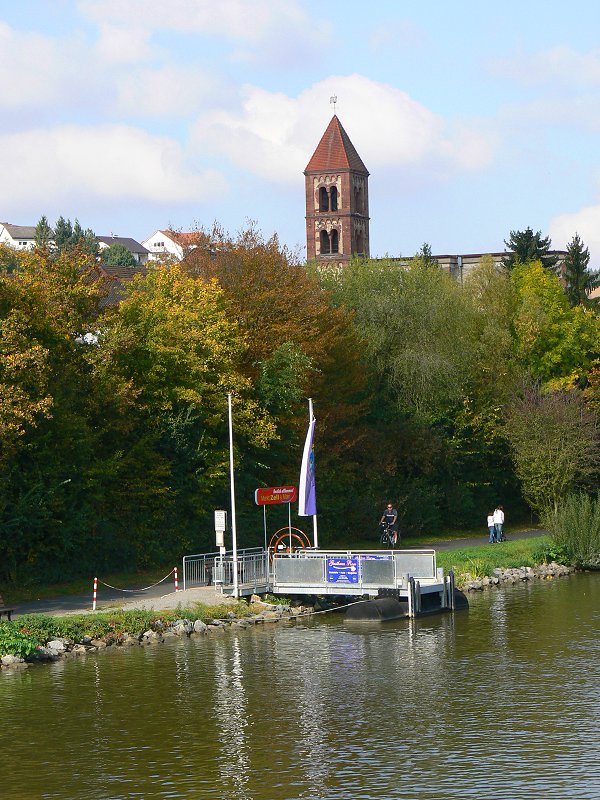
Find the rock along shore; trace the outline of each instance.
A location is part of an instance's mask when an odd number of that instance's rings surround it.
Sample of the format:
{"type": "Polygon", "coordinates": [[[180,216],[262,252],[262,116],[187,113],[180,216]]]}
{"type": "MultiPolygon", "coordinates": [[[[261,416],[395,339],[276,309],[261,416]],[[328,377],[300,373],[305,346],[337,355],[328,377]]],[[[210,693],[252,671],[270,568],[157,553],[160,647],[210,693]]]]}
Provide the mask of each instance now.
{"type": "Polygon", "coordinates": [[[482,590],[494,586],[515,584],[536,579],[551,580],[576,572],[576,568],[552,562],[548,564],[541,564],[534,567],[523,566],[516,568],[494,569],[491,577],[478,578],[468,573],[464,573],[463,578],[458,588],[465,592],[482,590]]]}
{"type": "MultiPolygon", "coordinates": [[[[148,630],[139,632],[111,633],[97,640],[87,635],[78,641],[62,637],[53,638],[37,649],[35,655],[28,659],[12,655],[5,655],[0,658],[0,670],[26,670],[31,664],[55,661],[98,653],[110,647],[126,648],[134,646],[149,646],[161,643],[171,638],[186,637],[192,638],[213,634],[221,634],[230,629],[239,629],[286,620],[288,621],[314,613],[315,607],[304,605],[272,604],[263,601],[259,596],[253,595],[249,606],[250,614],[240,617],[232,610],[221,619],[198,619],[187,609],[181,612],[188,615],[169,623],[160,618],[160,611],[157,611],[157,618],[148,630]]],[[[132,603],[128,606],[139,608],[141,604],[132,603]]],[[[236,602],[231,600],[232,606],[236,602]]]]}

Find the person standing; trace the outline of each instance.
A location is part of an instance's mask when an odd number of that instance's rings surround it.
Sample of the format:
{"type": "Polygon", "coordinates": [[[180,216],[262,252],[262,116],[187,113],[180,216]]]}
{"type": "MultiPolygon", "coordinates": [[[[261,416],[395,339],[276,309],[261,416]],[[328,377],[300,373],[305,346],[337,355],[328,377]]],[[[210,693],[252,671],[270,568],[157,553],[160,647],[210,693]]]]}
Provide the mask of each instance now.
{"type": "Polygon", "coordinates": [[[502,505],[498,505],[494,511],[493,516],[493,520],[494,524],[496,541],[499,542],[504,541],[503,529],[504,521],[504,514],[502,505]]]}
{"type": "Polygon", "coordinates": [[[487,519],[487,523],[489,538],[489,543],[495,543],[496,541],[495,529],[494,516],[494,512],[489,512],[487,519]]]}
{"type": "Polygon", "coordinates": [[[388,502],[380,521],[380,524],[386,522],[393,533],[393,538],[394,546],[396,546],[398,539],[398,528],[397,524],[398,512],[391,502],[388,502]]]}

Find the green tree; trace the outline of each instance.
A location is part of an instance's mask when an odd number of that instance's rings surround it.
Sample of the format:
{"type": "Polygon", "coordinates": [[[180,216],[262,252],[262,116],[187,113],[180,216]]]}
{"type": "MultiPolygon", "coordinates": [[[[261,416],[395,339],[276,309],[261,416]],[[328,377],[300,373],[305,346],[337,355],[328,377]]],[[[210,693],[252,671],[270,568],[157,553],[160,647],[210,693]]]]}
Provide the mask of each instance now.
{"type": "Polygon", "coordinates": [[[539,260],[545,268],[552,272],[556,271],[558,256],[550,254],[551,242],[549,237],[543,238],[540,231],[535,233],[529,226],[525,231],[511,231],[509,239],[504,242],[510,252],[503,258],[503,265],[511,270],[518,262],[523,264],[539,260]]]}
{"type": "Polygon", "coordinates": [[[587,408],[584,398],[577,390],[566,392],[544,392],[538,387],[526,390],[508,412],[504,432],[510,444],[517,474],[521,481],[525,497],[533,508],[540,512],[548,510],[556,512],[561,501],[570,493],[579,488],[586,488],[595,485],[600,464],[600,431],[597,415],[587,408]]]}
{"type": "Polygon", "coordinates": [[[135,258],[131,252],[123,245],[119,243],[115,243],[106,248],[102,253],[102,257],[106,264],[113,266],[135,267],[136,263],[135,258]]]}
{"type": "Polygon", "coordinates": [[[73,242],[73,228],[70,220],[65,220],[63,216],[60,216],[57,220],[54,227],[54,242],[56,250],[60,253],[67,248],[72,246],[73,242]]]}
{"type": "Polygon", "coordinates": [[[586,386],[588,374],[598,365],[600,345],[600,317],[581,306],[571,307],[558,278],[543,268],[539,261],[528,264],[517,264],[510,277],[516,294],[516,307],[513,323],[517,341],[516,355],[524,369],[553,388],[568,387],[572,385],[586,386]]]}
{"type": "Polygon", "coordinates": [[[566,293],[571,306],[584,305],[588,303],[588,294],[600,284],[600,271],[590,271],[588,268],[590,257],[589,249],[584,244],[577,232],[567,246],[567,252],[565,258],[564,276],[566,293]]]}
{"type": "Polygon", "coordinates": [[[53,236],[53,232],[47,220],[46,216],[42,216],[36,225],[35,234],[35,238],[36,246],[41,249],[49,249],[53,236]]]}

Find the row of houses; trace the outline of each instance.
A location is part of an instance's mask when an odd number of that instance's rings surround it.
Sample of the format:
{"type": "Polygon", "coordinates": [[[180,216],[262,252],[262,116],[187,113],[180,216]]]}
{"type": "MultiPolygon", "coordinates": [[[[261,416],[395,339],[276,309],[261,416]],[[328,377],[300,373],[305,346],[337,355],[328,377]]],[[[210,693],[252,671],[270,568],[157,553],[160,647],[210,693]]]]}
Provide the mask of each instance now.
{"type": "MultiPolygon", "coordinates": [[[[167,256],[177,260],[182,260],[184,256],[184,249],[190,246],[190,240],[194,234],[176,232],[169,230],[157,230],[141,243],[130,237],[122,237],[114,235],[96,237],[100,252],[115,244],[119,244],[126,248],[134,257],[136,264],[142,265],[149,261],[156,260],[167,256]]],[[[19,225],[8,223],[0,223],[0,243],[20,251],[34,249],[36,242],[36,227],[19,225]]]]}

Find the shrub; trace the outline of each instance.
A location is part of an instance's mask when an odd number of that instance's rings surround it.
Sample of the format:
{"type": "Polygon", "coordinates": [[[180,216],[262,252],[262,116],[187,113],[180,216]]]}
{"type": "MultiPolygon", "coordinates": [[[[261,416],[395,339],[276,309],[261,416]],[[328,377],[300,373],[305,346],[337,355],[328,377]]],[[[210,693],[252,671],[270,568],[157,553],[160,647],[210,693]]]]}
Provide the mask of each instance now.
{"type": "Polygon", "coordinates": [[[11,655],[26,658],[32,655],[41,643],[35,636],[22,633],[14,622],[0,622],[0,656],[11,655]]]}
{"type": "Polygon", "coordinates": [[[576,566],[585,567],[600,568],[600,491],[594,498],[584,493],[571,494],[557,507],[556,511],[548,511],[543,514],[542,521],[551,534],[554,545],[563,549],[570,563],[576,566]]]}

